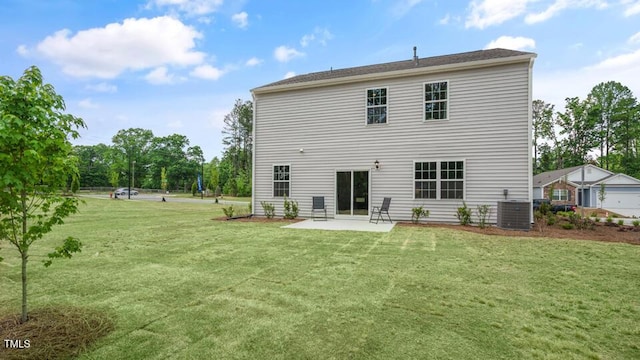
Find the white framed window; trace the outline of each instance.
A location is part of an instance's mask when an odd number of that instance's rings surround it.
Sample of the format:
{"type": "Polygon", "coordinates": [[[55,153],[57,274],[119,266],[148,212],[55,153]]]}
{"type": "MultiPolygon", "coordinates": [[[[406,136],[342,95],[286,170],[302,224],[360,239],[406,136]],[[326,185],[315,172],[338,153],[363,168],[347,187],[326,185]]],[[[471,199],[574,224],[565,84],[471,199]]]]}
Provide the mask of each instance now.
{"type": "Polygon", "coordinates": [[[438,81],[436,82],[432,82],[424,83],[424,107],[425,111],[424,118],[425,121],[436,120],[444,120],[448,119],[448,81],[438,81]]]}
{"type": "Polygon", "coordinates": [[[557,201],[568,201],[569,199],[569,191],[566,189],[554,189],[553,192],[552,196],[552,200],[557,201]]]}
{"type": "Polygon", "coordinates": [[[414,199],[465,199],[465,170],[465,162],[461,160],[453,161],[414,161],[414,199]]]}
{"type": "Polygon", "coordinates": [[[414,198],[431,199],[437,199],[437,162],[414,162],[414,198]]]}
{"type": "Polygon", "coordinates": [[[441,190],[440,193],[441,199],[464,199],[464,165],[463,161],[444,161],[440,163],[441,190]]]}
{"type": "Polygon", "coordinates": [[[387,99],[388,92],[388,88],[384,87],[380,88],[366,89],[366,124],[383,124],[387,122],[388,106],[387,108],[388,98],[387,99]]]}
{"type": "Polygon", "coordinates": [[[290,165],[273,165],[273,197],[283,197],[285,196],[290,197],[290,165]]]}

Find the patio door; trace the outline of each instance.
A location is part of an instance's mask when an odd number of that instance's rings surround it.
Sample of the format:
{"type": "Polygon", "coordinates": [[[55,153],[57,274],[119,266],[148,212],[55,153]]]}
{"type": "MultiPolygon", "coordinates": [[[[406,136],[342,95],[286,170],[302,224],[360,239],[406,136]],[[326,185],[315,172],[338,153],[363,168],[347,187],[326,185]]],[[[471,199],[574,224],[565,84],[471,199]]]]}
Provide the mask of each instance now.
{"type": "Polygon", "coordinates": [[[369,216],[369,170],[349,170],[347,171],[336,171],[336,215],[341,216],[369,216]]]}

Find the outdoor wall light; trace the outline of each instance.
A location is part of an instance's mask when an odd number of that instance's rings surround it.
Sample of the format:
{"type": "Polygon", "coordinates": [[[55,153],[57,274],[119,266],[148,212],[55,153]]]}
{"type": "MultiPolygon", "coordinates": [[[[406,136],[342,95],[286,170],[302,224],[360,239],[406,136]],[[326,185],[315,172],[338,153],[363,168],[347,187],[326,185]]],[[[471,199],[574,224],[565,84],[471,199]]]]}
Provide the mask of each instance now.
{"type": "Polygon", "coordinates": [[[508,194],[508,191],[509,193],[508,189],[503,189],[503,194],[506,201],[508,194]]]}
{"type": "Polygon", "coordinates": [[[380,168],[380,162],[377,160],[376,159],[374,163],[375,167],[376,170],[380,168]]]}
{"type": "Polygon", "coordinates": [[[303,153],[304,151],[303,147],[302,149],[301,147],[299,150],[300,153],[303,153]]]}

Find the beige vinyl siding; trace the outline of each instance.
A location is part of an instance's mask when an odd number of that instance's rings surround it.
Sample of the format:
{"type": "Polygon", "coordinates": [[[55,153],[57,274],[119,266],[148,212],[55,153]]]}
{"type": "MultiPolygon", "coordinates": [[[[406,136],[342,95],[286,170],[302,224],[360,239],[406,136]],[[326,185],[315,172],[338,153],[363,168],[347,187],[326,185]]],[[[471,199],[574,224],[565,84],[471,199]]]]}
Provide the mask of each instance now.
{"type": "Polygon", "coordinates": [[[472,209],[483,203],[494,206],[491,219],[495,221],[496,202],[504,200],[503,189],[509,189],[508,200],[530,200],[529,150],[529,66],[528,62],[469,70],[364,82],[343,85],[255,95],[256,112],[255,116],[254,213],[262,215],[261,201],[274,202],[277,215],[282,216],[282,199],[272,197],[272,164],[291,164],[291,197],[299,202],[301,216],[310,217],[311,196],[325,196],[329,217],[335,213],[335,169],[370,169],[370,205],[379,205],[384,197],[392,197],[390,212],[393,219],[411,219],[411,208],[423,205],[432,212],[427,221],[456,222],[455,211],[463,203],[458,200],[414,199],[413,161],[432,161],[465,160],[465,200],[472,209]],[[449,81],[448,120],[424,121],[424,82],[444,80],[449,81]],[[366,104],[366,89],[384,87],[388,89],[388,123],[369,127],[364,123],[366,104]],[[380,170],[373,169],[375,160],[380,161],[380,170]]]}

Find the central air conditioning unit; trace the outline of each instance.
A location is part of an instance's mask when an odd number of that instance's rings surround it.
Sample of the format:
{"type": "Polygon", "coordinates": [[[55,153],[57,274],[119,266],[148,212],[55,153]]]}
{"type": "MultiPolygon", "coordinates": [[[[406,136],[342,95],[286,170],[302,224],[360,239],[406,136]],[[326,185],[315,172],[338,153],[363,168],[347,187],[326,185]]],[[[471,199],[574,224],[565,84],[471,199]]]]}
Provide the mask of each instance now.
{"type": "Polygon", "coordinates": [[[531,224],[531,203],[523,201],[499,201],[497,208],[497,227],[505,229],[518,230],[530,230],[531,224]]]}

